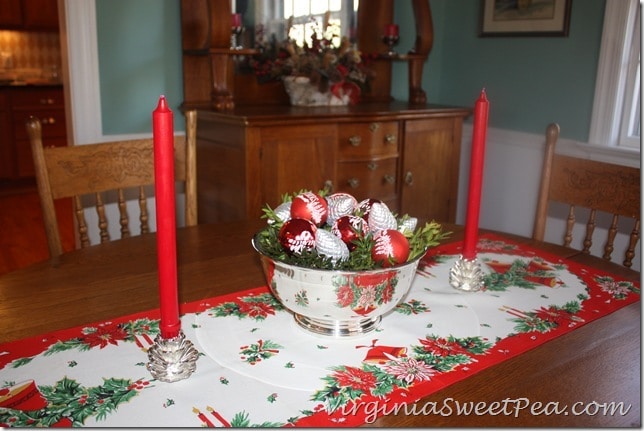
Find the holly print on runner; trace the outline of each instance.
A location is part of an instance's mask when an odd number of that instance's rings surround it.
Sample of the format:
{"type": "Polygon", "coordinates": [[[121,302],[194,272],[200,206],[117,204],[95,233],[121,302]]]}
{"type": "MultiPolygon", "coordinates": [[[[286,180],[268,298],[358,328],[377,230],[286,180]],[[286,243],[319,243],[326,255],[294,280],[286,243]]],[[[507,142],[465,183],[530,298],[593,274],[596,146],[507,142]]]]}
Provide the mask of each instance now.
{"type": "Polygon", "coordinates": [[[406,302],[398,304],[394,309],[396,312],[407,315],[418,314],[425,312],[429,312],[431,311],[428,306],[420,301],[413,299],[406,302]]]}
{"type": "Polygon", "coordinates": [[[261,339],[250,345],[245,345],[240,347],[240,359],[252,365],[256,365],[255,364],[278,354],[280,349],[284,347],[270,340],[263,340],[261,339]]]}
{"type": "Polygon", "coordinates": [[[103,420],[117,409],[120,404],[128,402],[142,390],[148,386],[150,382],[144,379],[137,380],[112,378],[103,379],[103,385],[92,387],[84,387],[74,380],[66,377],[51,386],[46,385],[38,386],[32,381],[24,382],[20,384],[0,389],[0,393],[7,392],[3,397],[10,395],[11,391],[17,391],[21,393],[28,390],[28,403],[19,403],[12,408],[0,407],[0,426],[25,427],[49,427],[53,426],[76,427],[84,425],[86,419],[93,415],[99,421],[103,420]]]}
{"type": "Polygon", "coordinates": [[[526,312],[507,306],[501,307],[502,310],[515,317],[509,320],[516,322],[515,330],[520,333],[525,333],[534,331],[544,333],[564,325],[572,325],[585,321],[576,315],[582,308],[579,302],[575,301],[570,301],[562,307],[552,305],[546,308],[542,307],[536,310],[526,312]]]}
{"type": "Polygon", "coordinates": [[[482,260],[492,271],[488,274],[484,274],[483,281],[486,290],[493,291],[504,291],[513,286],[528,289],[534,289],[541,284],[552,288],[561,283],[555,271],[565,269],[565,265],[551,265],[541,260],[536,259],[526,262],[524,260],[515,258],[512,262],[501,262],[496,260],[484,259],[482,260]]]}

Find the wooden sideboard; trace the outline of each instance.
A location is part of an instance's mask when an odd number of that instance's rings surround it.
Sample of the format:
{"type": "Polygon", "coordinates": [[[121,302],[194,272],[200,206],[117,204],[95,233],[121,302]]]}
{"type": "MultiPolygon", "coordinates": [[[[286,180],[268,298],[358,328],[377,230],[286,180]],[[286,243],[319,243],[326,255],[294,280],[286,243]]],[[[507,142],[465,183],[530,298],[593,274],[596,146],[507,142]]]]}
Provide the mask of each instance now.
{"type": "Polygon", "coordinates": [[[282,195],[304,189],[319,190],[329,185],[334,192],[346,191],[358,199],[373,198],[384,200],[394,212],[445,222],[455,222],[462,122],[471,112],[465,108],[390,102],[341,107],[302,108],[284,105],[272,106],[238,106],[230,111],[198,110],[198,188],[199,222],[216,222],[260,217],[265,203],[274,207],[281,202],[282,195]]]}

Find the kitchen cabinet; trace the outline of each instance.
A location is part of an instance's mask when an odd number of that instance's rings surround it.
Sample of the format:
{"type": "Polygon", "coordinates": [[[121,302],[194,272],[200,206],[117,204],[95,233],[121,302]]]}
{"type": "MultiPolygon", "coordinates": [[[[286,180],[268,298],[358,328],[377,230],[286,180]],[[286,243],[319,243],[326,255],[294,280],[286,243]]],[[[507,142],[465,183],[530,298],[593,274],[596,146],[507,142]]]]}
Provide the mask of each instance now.
{"type": "Polygon", "coordinates": [[[0,29],[24,30],[29,31],[59,31],[58,12],[58,0],[2,0],[2,6],[0,9],[0,29]]]}
{"type": "Polygon", "coordinates": [[[10,116],[9,96],[7,92],[0,90],[0,179],[12,178],[13,174],[13,165],[12,161],[13,149],[11,144],[12,140],[12,136],[10,116]]]}
{"type": "Polygon", "coordinates": [[[39,117],[42,125],[43,144],[50,146],[67,146],[67,140],[63,88],[59,84],[51,86],[9,86],[0,88],[0,133],[2,137],[2,146],[0,150],[4,160],[0,165],[0,179],[7,180],[16,180],[34,177],[34,170],[30,145],[25,126],[26,120],[31,116],[39,117]]]}
{"type": "Polygon", "coordinates": [[[304,189],[319,190],[329,186],[333,192],[348,192],[359,200],[373,198],[383,200],[396,214],[408,214],[426,220],[434,219],[443,222],[455,222],[462,122],[470,113],[469,109],[432,105],[410,105],[404,102],[392,102],[385,104],[367,104],[350,107],[311,109],[286,106],[260,107],[235,107],[231,112],[198,111],[198,141],[197,145],[199,222],[213,222],[241,219],[256,219],[262,215],[262,208],[267,204],[273,208],[281,202],[282,195],[304,189]]]}

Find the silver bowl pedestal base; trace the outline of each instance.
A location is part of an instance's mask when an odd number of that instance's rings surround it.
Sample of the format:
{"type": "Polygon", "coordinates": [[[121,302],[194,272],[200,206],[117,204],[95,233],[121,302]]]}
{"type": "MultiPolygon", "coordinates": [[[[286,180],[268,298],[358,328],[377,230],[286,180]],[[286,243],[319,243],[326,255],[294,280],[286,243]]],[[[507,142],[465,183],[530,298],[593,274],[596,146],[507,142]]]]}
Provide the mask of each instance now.
{"type": "Polygon", "coordinates": [[[370,318],[340,321],[336,320],[330,320],[314,319],[295,313],[294,316],[296,323],[309,332],[320,335],[329,336],[337,338],[344,338],[360,336],[364,335],[373,331],[378,327],[381,321],[381,316],[370,318]]]}

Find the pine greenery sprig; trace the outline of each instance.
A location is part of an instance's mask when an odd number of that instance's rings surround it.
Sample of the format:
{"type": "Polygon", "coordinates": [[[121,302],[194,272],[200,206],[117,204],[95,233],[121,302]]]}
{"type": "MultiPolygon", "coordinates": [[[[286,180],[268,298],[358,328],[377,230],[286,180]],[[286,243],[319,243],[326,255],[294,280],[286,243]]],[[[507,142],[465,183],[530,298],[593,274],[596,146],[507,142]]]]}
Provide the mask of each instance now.
{"type": "Polygon", "coordinates": [[[409,262],[425,254],[428,249],[439,244],[441,240],[446,239],[452,232],[442,232],[442,227],[438,222],[433,221],[427,223],[422,227],[415,230],[408,239],[410,244],[410,254],[408,260],[409,262]]]}
{"type": "MultiPolygon", "coordinates": [[[[335,261],[329,257],[319,254],[315,249],[303,251],[297,254],[290,254],[286,252],[279,242],[279,232],[284,223],[271,206],[265,205],[262,217],[267,220],[267,226],[256,234],[254,242],[259,252],[273,259],[284,263],[306,268],[353,271],[362,271],[382,268],[382,264],[373,260],[371,252],[375,242],[371,233],[361,235],[353,242],[356,246],[347,259],[335,261]]],[[[416,229],[412,232],[407,231],[403,232],[408,239],[410,247],[410,253],[407,262],[415,260],[423,256],[429,248],[438,245],[442,239],[447,238],[452,232],[442,232],[442,226],[438,223],[434,221],[426,223],[423,227],[416,229]]],[[[309,190],[301,190],[295,193],[282,195],[282,203],[291,202],[294,197],[304,193],[309,190]]],[[[399,227],[411,216],[405,215],[397,218],[399,227]]],[[[318,194],[323,197],[329,194],[329,189],[319,190],[318,194]]],[[[330,226],[326,225],[317,229],[331,230],[330,226]]]]}

